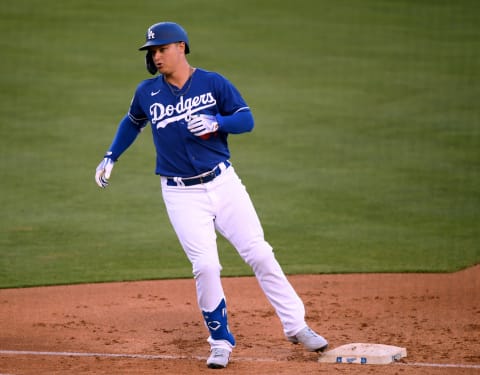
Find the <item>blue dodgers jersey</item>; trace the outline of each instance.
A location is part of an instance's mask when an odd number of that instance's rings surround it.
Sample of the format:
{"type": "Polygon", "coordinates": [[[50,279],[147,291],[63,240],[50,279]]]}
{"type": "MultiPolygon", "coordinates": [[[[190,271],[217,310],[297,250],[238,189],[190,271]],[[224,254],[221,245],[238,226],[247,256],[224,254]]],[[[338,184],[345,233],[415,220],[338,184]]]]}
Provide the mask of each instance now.
{"type": "Polygon", "coordinates": [[[181,90],[175,92],[174,88],[167,83],[162,75],[144,81],[139,84],[131,103],[128,115],[133,122],[140,126],[145,126],[147,121],[150,121],[156,152],[156,173],[165,176],[191,177],[213,169],[219,163],[229,159],[230,155],[227,141],[228,133],[219,131],[200,137],[193,135],[187,128],[187,122],[192,115],[200,114],[213,115],[219,114],[223,116],[231,115],[238,111],[248,109],[247,105],[238,90],[225,78],[219,74],[197,68],[181,90]]]}

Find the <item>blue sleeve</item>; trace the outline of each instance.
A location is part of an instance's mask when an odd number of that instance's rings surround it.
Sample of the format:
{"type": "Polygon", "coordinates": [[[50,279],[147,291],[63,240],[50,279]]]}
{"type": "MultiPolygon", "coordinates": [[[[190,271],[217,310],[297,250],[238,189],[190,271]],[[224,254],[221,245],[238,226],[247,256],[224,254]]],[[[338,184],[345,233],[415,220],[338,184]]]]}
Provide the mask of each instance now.
{"type": "Polygon", "coordinates": [[[105,156],[110,158],[115,161],[119,158],[124,151],[133,143],[140,132],[142,127],[140,127],[132,121],[127,114],[120,123],[118,127],[117,132],[109,149],[105,156]]]}
{"type": "Polygon", "coordinates": [[[242,133],[249,132],[253,129],[254,125],[254,119],[252,114],[250,110],[246,107],[238,111],[231,115],[223,116],[219,114],[215,115],[219,126],[219,130],[227,133],[238,134],[242,133]]]}

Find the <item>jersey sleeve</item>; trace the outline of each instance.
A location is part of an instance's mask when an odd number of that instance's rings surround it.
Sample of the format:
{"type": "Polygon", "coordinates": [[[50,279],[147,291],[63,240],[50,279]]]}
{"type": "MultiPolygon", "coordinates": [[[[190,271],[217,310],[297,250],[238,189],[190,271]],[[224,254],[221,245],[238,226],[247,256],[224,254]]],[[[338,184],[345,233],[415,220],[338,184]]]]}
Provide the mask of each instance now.
{"type": "Polygon", "coordinates": [[[145,82],[142,82],[137,88],[135,93],[131,101],[129,110],[127,115],[132,122],[141,129],[146,126],[149,117],[145,113],[141,105],[141,97],[143,94],[142,88],[143,88],[145,82]]]}
{"type": "Polygon", "coordinates": [[[140,97],[142,84],[140,84],[135,93],[131,101],[128,113],[124,117],[120,122],[116,133],[108,152],[107,152],[106,156],[112,158],[115,162],[135,140],[142,129],[146,126],[148,119],[140,105],[140,97]]]}
{"type": "Polygon", "coordinates": [[[215,88],[219,113],[222,116],[227,116],[232,115],[237,112],[250,110],[247,104],[237,88],[227,79],[219,74],[217,73],[215,83],[215,88]]]}
{"type": "Polygon", "coordinates": [[[219,98],[217,102],[218,112],[216,116],[221,131],[229,133],[238,134],[251,131],[254,126],[254,120],[252,115],[250,109],[237,88],[227,79],[220,75],[217,75],[216,87],[215,88],[217,94],[216,97],[219,98]]]}

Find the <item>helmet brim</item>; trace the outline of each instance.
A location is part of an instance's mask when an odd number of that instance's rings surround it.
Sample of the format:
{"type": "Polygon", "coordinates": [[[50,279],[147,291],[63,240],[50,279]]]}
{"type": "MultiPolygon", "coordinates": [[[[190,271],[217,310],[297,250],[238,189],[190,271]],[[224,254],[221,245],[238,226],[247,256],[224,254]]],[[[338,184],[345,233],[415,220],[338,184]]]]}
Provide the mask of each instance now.
{"type": "MultiPolygon", "coordinates": [[[[148,50],[149,48],[150,47],[155,46],[168,45],[166,44],[176,43],[176,42],[160,40],[152,40],[145,43],[141,48],[140,46],[139,51],[148,50]]],[[[186,54],[190,53],[188,44],[185,41],[185,54],[186,54]]],[[[180,42],[182,41],[177,41],[180,42]]]]}

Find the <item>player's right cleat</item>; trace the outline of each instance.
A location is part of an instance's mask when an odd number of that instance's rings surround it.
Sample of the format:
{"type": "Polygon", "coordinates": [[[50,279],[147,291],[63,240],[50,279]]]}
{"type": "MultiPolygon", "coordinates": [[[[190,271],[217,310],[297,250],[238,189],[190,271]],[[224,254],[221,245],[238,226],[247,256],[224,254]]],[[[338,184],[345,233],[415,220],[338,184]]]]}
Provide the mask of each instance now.
{"type": "Polygon", "coordinates": [[[207,366],[212,369],[220,369],[225,368],[228,364],[230,355],[230,351],[226,349],[220,348],[213,348],[209,357],[207,360],[207,366]]]}
{"type": "Polygon", "coordinates": [[[308,327],[305,327],[294,336],[288,337],[288,340],[294,344],[301,343],[308,351],[315,352],[323,352],[328,348],[328,343],[326,339],[316,333],[308,327]]]}

